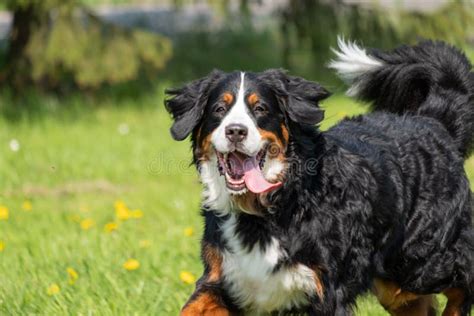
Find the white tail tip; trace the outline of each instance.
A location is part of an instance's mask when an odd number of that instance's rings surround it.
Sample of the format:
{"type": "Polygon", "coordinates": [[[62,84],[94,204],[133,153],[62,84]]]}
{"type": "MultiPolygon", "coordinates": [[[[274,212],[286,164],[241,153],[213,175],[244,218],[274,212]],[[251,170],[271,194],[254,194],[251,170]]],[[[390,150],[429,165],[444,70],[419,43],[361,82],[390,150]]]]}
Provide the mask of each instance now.
{"type": "Polygon", "coordinates": [[[334,69],[338,75],[340,77],[349,84],[353,84],[347,92],[348,95],[355,96],[358,94],[358,88],[361,83],[357,80],[364,74],[377,69],[383,65],[383,62],[368,54],[365,49],[360,47],[353,42],[346,42],[343,37],[338,36],[337,43],[338,41],[338,50],[332,48],[332,50],[336,55],[336,59],[334,59],[329,63],[328,67],[334,69]]]}

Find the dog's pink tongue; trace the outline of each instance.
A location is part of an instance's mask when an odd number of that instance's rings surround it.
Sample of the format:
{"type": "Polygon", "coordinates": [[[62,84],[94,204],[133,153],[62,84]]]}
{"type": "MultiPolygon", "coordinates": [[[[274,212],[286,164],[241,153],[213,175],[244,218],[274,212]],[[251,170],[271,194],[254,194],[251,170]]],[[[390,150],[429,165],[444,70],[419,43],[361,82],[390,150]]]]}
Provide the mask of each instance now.
{"type": "Polygon", "coordinates": [[[281,182],[273,183],[268,182],[264,177],[259,167],[255,157],[250,158],[245,161],[244,172],[244,180],[247,187],[251,192],[256,193],[262,193],[270,191],[277,188],[283,184],[281,182]]]}

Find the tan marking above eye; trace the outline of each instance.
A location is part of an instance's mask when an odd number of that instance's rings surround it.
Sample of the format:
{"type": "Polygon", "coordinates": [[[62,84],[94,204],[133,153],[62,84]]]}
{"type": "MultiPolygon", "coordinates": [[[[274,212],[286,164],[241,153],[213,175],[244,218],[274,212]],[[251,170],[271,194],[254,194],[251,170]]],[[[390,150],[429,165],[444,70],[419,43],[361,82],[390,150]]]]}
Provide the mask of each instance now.
{"type": "Polygon", "coordinates": [[[232,94],[229,92],[225,92],[222,97],[222,100],[227,104],[225,105],[229,105],[233,103],[234,98],[233,94],[232,94]]]}
{"type": "Polygon", "coordinates": [[[259,99],[259,96],[255,93],[253,93],[249,95],[247,99],[249,105],[252,106],[253,106],[258,103],[259,99]]]}

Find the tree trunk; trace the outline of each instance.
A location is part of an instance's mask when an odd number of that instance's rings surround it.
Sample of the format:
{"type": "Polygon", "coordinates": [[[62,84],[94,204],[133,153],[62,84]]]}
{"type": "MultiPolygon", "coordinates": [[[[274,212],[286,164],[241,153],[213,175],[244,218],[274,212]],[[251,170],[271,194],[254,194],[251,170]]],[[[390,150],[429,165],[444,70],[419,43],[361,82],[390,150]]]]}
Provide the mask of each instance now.
{"type": "Polygon", "coordinates": [[[20,88],[29,81],[31,77],[29,71],[28,60],[25,55],[27,46],[30,40],[35,27],[39,26],[41,19],[40,10],[35,6],[31,4],[27,6],[17,8],[13,13],[13,21],[9,39],[8,48],[6,56],[6,65],[5,70],[0,77],[0,81],[4,81],[8,85],[15,89],[20,88]]]}

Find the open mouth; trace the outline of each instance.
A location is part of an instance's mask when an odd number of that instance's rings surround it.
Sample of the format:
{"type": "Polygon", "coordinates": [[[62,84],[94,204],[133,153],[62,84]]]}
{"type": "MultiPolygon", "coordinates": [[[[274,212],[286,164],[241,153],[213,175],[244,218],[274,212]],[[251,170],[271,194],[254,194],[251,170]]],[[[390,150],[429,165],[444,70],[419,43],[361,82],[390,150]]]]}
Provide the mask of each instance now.
{"type": "Polygon", "coordinates": [[[265,178],[262,171],[265,163],[266,154],[268,146],[265,146],[256,156],[249,156],[237,150],[227,153],[221,153],[216,151],[218,159],[218,167],[220,172],[225,178],[228,189],[236,193],[245,193],[246,189],[247,189],[254,193],[262,193],[270,191],[282,185],[281,182],[273,183],[268,182],[265,178]]]}

